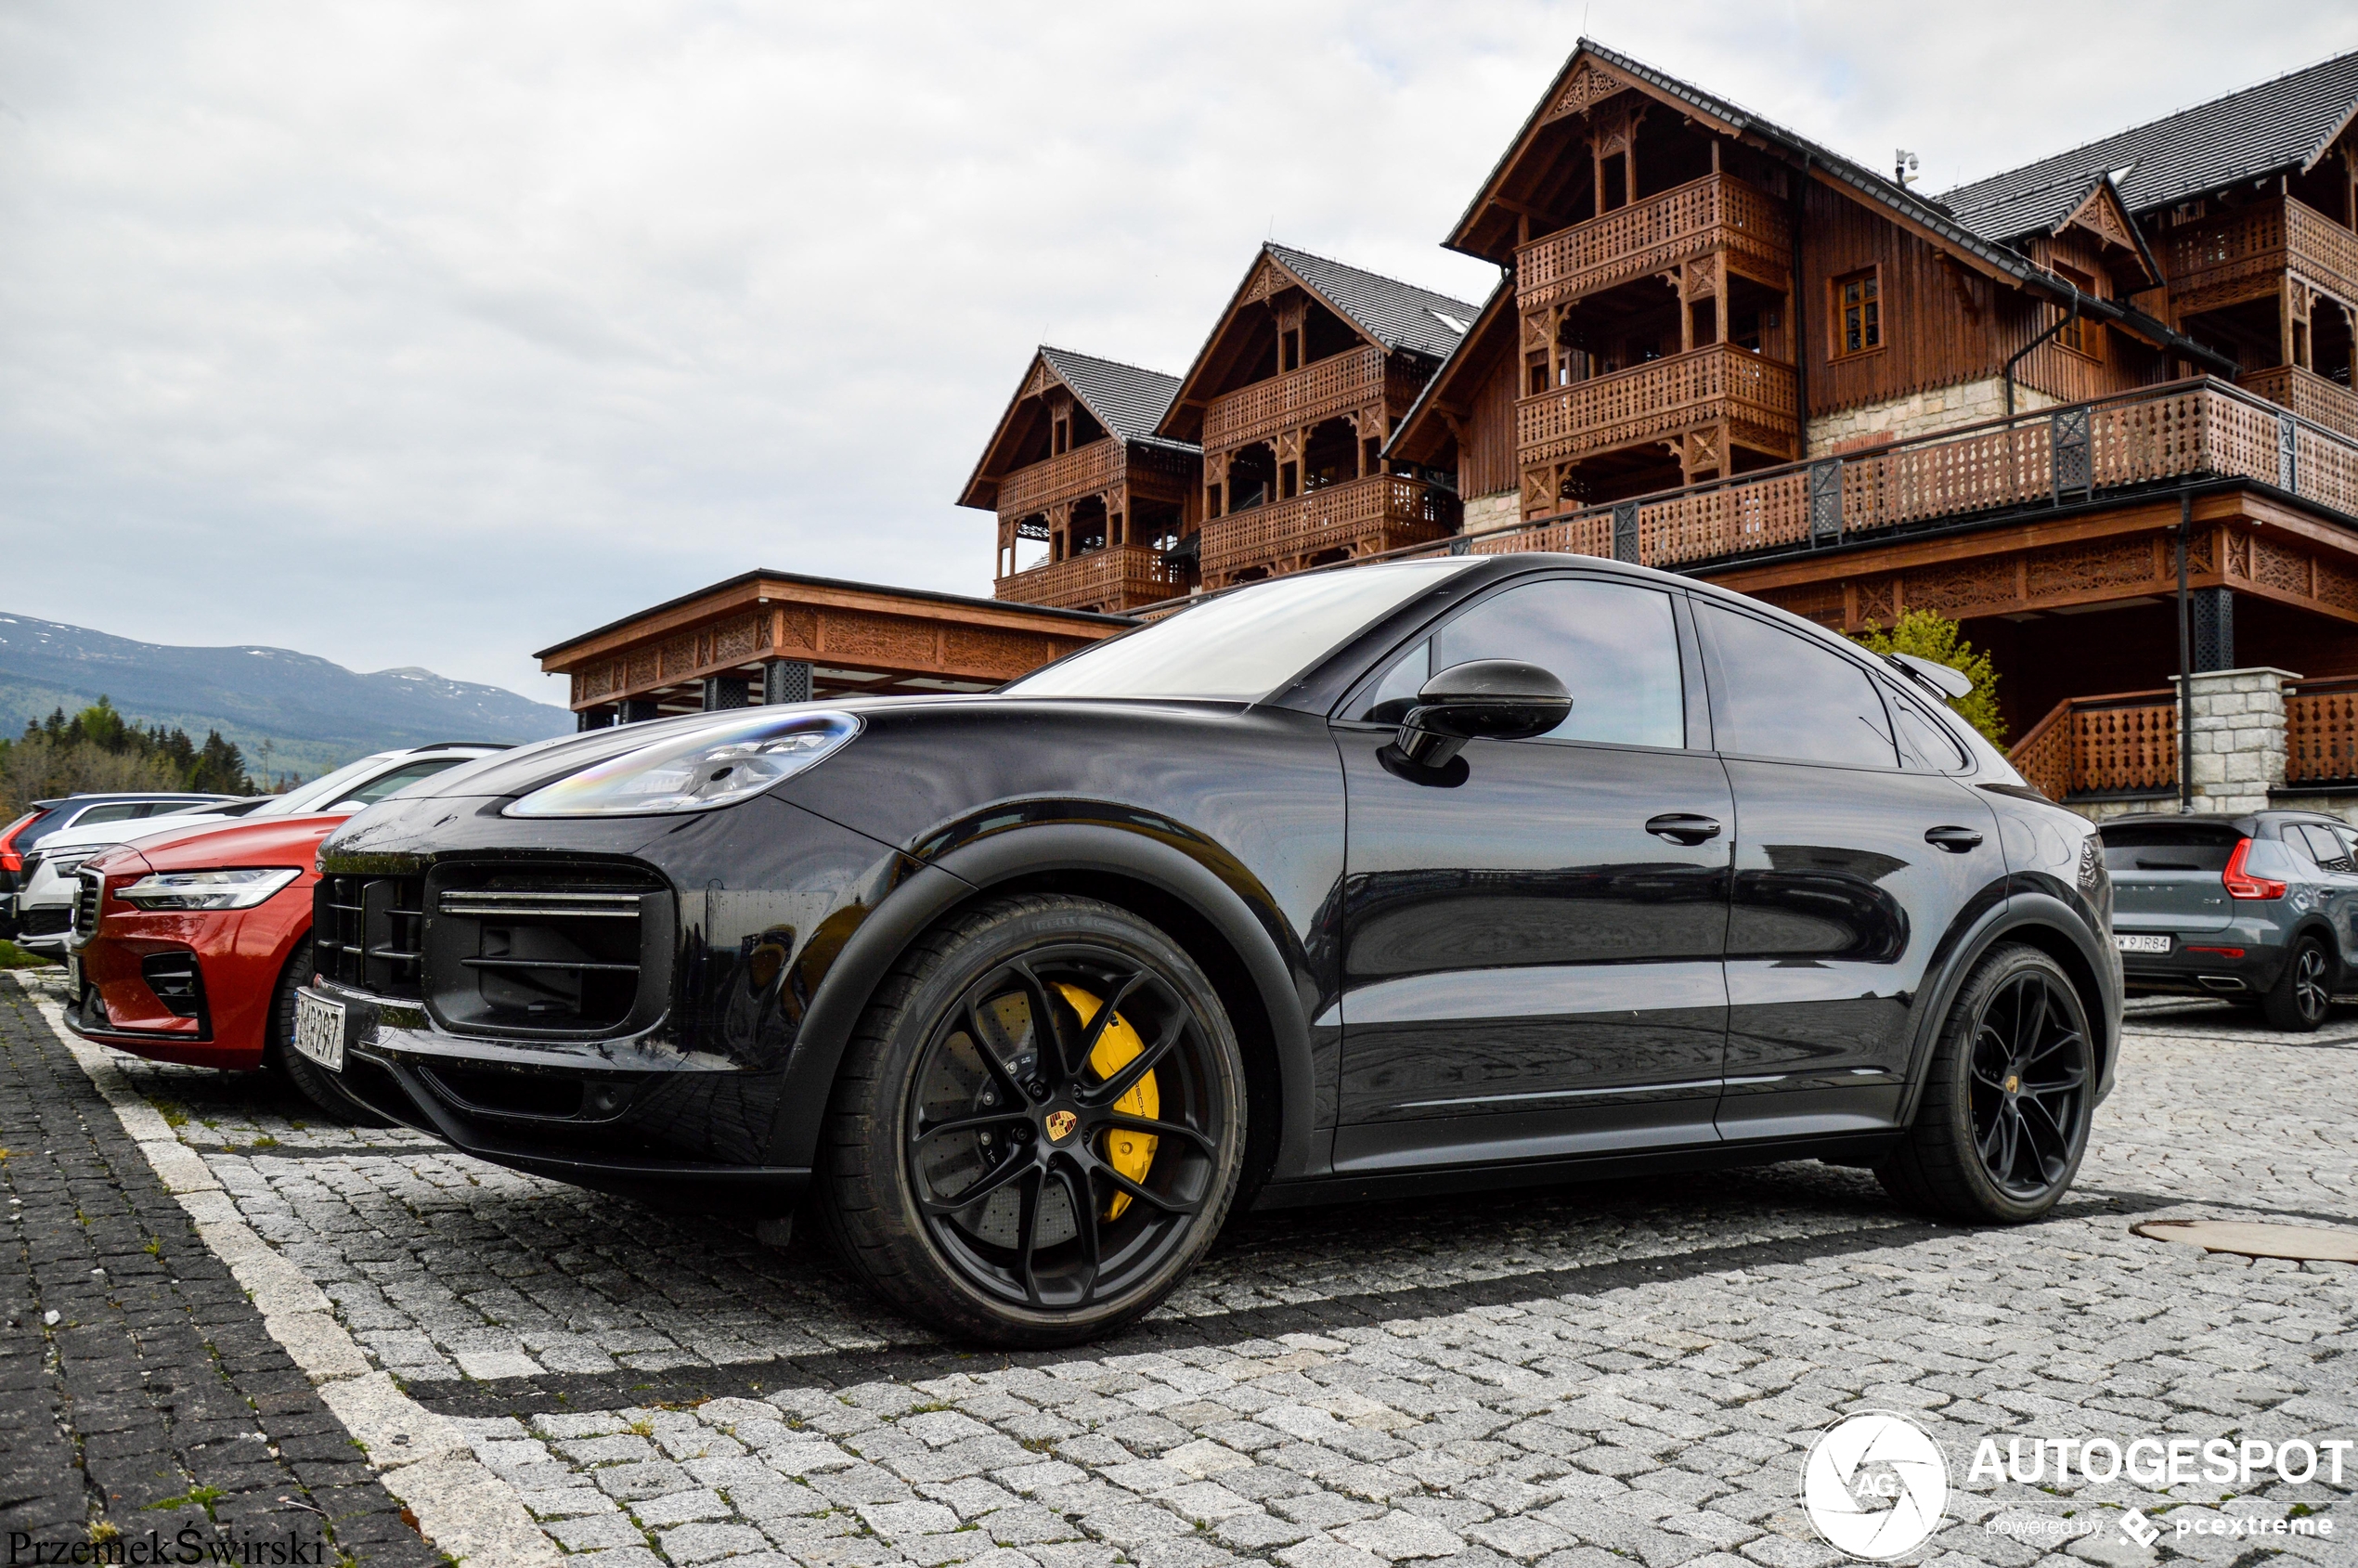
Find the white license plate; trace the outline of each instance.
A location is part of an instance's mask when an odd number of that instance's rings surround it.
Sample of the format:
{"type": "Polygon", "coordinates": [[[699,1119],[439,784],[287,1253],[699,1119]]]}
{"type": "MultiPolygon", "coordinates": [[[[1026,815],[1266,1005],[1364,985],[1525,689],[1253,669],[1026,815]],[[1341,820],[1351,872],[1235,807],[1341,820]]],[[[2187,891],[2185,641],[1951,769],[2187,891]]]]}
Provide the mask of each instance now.
{"type": "Polygon", "coordinates": [[[78,955],[70,953],[66,960],[69,994],[72,999],[75,1006],[79,1007],[84,989],[84,983],[81,961],[78,955]]]}
{"type": "Polygon", "coordinates": [[[298,991],[293,1043],[298,1052],[325,1068],[341,1072],[344,1060],[345,1007],[324,1000],[298,991]]]}
{"type": "Polygon", "coordinates": [[[2114,938],[2118,951],[2126,953],[2159,954],[2170,952],[2172,946],[2172,938],[2166,934],[2117,934],[2114,938]]]}

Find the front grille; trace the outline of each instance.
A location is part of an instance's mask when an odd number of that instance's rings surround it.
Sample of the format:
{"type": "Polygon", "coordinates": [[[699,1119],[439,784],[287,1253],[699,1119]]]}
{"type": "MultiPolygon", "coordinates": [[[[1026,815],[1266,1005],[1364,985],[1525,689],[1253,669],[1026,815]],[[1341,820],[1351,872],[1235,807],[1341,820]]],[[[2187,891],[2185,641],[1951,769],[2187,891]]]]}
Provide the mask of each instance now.
{"type": "Polygon", "coordinates": [[[70,929],[73,912],[69,905],[41,905],[22,912],[19,921],[20,935],[33,937],[62,935],[70,929]]]}
{"type": "Polygon", "coordinates": [[[78,887],[72,908],[72,928],[76,937],[85,940],[95,935],[97,926],[103,888],[103,879],[95,872],[85,869],[77,872],[78,887]]]}
{"type": "Polygon", "coordinates": [[[595,865],[512,867],[461,863],[435,868],[427,888],[426,998],[436,1016],[451,1028],[570,1037],[615,1032],[660,1014],[667,991],[672,904],[667,889],[654,875],[633,867],[595,865]]]}
{"type": "Polygon", "coordinates": [[[316,887],[313,934],[314,966],[320,977],[379,996],[415,1001],[422,995],[421,977],[424,915],[424,878],[417,875],[368,876],[342,875],[322,876],[316,887]]]}

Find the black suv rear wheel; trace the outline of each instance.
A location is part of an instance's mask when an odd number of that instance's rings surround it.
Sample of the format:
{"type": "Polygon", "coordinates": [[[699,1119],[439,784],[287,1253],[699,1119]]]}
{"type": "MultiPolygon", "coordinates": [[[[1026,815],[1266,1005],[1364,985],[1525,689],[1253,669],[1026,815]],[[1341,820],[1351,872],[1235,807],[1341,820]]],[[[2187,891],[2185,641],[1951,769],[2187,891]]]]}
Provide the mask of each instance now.
{"type": "Polygon", "coordinates": [[[2027,945],[2000,945],[1979,962],[1954,1002],[1938,1040],[1917,1118],[1904,1144],[1875,1171],[1885,1189],[1907,1207],[1940,1217],[1973,1222],[2021,1223],[2045,1214],[2067,1189],[2084,1155],[2092,1109],[2095,1067],[2092,1037],[2079,993],[2052,957],[2027,945]]]}
{"type": "Polygon", "coordinates": [[[888,976],[846,1055],[823,1141],[817,1210],[842,1252],[884,1299],[952,1333],[998,1344],[1044,1346],[1082,1341],[1147,1312],[1177,1285],[1215,1238],[1237,1189],[1246,1136],[1245,1075],[1235,1035],[1211,984],[1184,950],[1149,923],[1108,903],[1060,894],[997,900],[952,919],[920,942],[888,976]]]}
{"type": "Polygon", "coordinates": [[[2272,1029],[2290,1032],[2313,1032],[2324,1023],[2331,1004],[2330,961],[2323,944],[2313,936],[2301,937],[2276,982],[2261,998],[2261,1006],[2266,1021],[2272,1029]]]}

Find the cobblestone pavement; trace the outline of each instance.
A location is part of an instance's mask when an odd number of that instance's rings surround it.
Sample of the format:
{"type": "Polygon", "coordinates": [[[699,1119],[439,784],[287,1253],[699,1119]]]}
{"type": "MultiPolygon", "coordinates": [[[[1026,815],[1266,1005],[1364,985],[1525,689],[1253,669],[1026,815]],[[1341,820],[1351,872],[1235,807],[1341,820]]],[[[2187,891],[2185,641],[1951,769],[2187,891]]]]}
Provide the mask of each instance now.
{"type": "Polygon", "coordinates": [[[979,1568],[1209,1568],[1244,1559],[1291,1568],[1815,1568],[1836,1562],[1796,1500],[1803,1454],[1828,1422],[1866,1408],[1906,1412],[1944,1446],[1953,1484],[1945,1526],[1908,1562],[2358,1562],[2358,1451],[2333,1479],[2155,1486],[1968,1475],[1981,1439],[2358,1439],[2358,1273],[2337,1263],[2247,1263],[2132,1236],[2137,1220],[2212,1216],[2358,1225],[2358,1011],[2307,1039],[2267,1034],[2222,1005],[2143,1003],[2078,1189],[2049,1222],[2015,1231],[1929,1226],[1894,1212],[1866,1173],[1806,1163],[1701,1177],[1242,1217],[1182,1294],[1126,1336],[1082,1354],[963,1354],[872,1304],[815,1248],[763,1249],[742,1224],[663,1214],[473,1162],[415,1134],[318,1125],[262,1083],[116,1059],[103,1069],[174,1128],[161,1159],[326,1295],[354,1385],[391,1378],[546,1535],[469,1561],[573,1560],[596,1565],[972,1562],[979,1568]],[[2118,1527],[2134,1507],[2162,1530],[2149,1549],[2118,1527]]]}
{"type": "Polygon", "coordinates": [[[6,1199],[0,1241],[12,1266],[0,1268],[0,1562],[69,1561],[71,1550],[113,1541],[125,1552],[152,1537],[172,1559],[217,1545],[263,1548],[264,1561],[427,1563],[441,1560],[407,1523],[343,1426],[264,1326],[263,1316],[170,1195],[65,1049],[16,988],[0,989],[0,1192],[6,1199]]]}

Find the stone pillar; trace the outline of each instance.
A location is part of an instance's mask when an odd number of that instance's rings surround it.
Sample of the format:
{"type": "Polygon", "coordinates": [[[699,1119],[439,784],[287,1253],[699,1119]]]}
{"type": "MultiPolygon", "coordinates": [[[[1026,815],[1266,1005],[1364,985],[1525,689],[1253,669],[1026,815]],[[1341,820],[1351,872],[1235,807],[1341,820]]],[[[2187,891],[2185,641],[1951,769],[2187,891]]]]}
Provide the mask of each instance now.
{"type": "Polygon", "coordinates": [[[764,665],[762,701],[765,705],[809,702],[812,697],[812,665],[806,660],[768,660],[764,665]]]}
{"type": "Polygon", "coordinates": [[[705,711],[710,712],[743,708],[748,706],[748,682],[744,677],[716,676],[703,681],[702,705],[705,711]]]}
{"type": "Polygon", "coordinates": [[[2196,673],[2191,681],[2193,809],[2203,813],[2241,814],[2267,808],[2271,790],[2284,785],[2287,774],[2287,726],[2285,687],[2300,677],[2280,668],[2258,667],[2196,673]]]}

